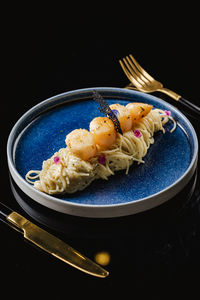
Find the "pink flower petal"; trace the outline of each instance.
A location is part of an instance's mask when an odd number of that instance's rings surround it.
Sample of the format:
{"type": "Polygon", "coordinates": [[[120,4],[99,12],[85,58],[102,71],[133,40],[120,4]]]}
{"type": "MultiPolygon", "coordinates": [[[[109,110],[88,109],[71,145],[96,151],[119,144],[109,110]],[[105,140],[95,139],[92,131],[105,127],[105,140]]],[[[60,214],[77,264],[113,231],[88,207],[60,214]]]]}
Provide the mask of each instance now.
{"type": "Polygon", "coordinates": [[[140,131],[141,130],[135,129],[134,134],[137,138],[140,138],[142,135],[140,131]]]}
{"type": "Polygon", "coordinates": [[[99,164],[103,164],[103,166],[106,162],[106,158],[104,154],[101,154],[98,159],[99,164]]]}
{"type": "Polygon", "coordinates": [[[60,157],[59,156],[55,156],[54,159],[54,163],[57,164],[60,162],[60,157]]]}
{"type": "Polygon", "coordinates": [[[171,111],[165,110],[164,111],[165,115],[170,116],[171,115],[171,111]]]}

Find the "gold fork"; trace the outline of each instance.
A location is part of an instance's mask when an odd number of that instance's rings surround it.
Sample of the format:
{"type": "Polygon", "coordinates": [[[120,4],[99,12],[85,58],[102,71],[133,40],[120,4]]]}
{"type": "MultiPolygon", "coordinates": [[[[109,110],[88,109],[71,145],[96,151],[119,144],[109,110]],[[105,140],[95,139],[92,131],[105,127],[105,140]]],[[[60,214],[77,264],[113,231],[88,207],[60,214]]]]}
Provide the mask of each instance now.
{"type": "Polygon", "coordinates": [[[143,69],[132,55],[130,54],[130,55],[125,57],[121,60],[119,60],[119,62],[124,72],[130,81],[132,83],[127,86],[124,88],[132,89],[136,89],[143,92],[147,93],[151,93],[157,91],[163,92],[164,93],[171,97],[175,100],[180,102],[197,113],[200,114],[200,107],[197,106],[176,93],[164,87],[162,83],[156,80],[143,69]]]}

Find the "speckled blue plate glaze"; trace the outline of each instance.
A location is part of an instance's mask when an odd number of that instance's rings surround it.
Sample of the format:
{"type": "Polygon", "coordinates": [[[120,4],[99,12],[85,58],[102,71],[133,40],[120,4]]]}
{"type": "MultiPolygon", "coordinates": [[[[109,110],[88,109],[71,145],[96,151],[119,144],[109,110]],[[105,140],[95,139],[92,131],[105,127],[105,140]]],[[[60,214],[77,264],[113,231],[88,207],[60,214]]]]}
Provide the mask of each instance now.
{"type": "Polygon", "coordinates": [[[31,109],[17,122],[10,135],[8,143],[8,158],[10,171],[17,184],[32,198],[42,204],[58,211],[74,215],[90,217],[111,217],[131,214],[151,208],[160,204],[171,198],[183,188],[192,176],[196,167],[198,146],[196,134],[191,124],[183,114],[166,102],[153,96],[138,92],[115,88],[90,88],[64,93],[46,100],[31,109]],[[157,108],[170,110],[177,123],[177,128],[173,133],[169,132],[173,125],[171,121],[165,125],[166,132],[163,136],[162,132],[155,133],[155,142],[149,149],[144,159],[145,163],[139,165],[135,164],[129,169],[129,174],[125,176],[125,171],[119,171],[107,181],[98,179],[84,190],[71,195],[51,196],[36,190],[24,179],[27,172],[32,169],[41,170],[42,162],[50,157],[61,148],[65,147],[65,136],[74,129],[79,128],[89,129],[89,123],[94,117],[102,115],[98,110],[98,106],[92,98],[92,93],[94,89],[98,90],[105,98],[109,104],[116,102],[125,105],[130,102],[144,102],[152,105],[157,108]]]}

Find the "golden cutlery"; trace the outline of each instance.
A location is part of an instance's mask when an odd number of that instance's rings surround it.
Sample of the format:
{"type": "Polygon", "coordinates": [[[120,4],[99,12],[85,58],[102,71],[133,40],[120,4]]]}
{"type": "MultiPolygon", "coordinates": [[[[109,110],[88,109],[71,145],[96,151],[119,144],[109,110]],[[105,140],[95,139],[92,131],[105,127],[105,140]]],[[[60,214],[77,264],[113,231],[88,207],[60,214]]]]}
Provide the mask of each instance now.
{"type": "Polygon", "coordinates": [[[100,266],[74,249],[58,238],[38,226],[34,224],[18,213],[12,210],[4,204],[0,202],[0,221],[2,221],[14,229],[15,229],[23,234],[24,238],[31,242],[37,246],[55,257],[72,266],[88,274],[99,277],[104,278],[110,273],[104,269],[100,266]]]}
{"type": "Polygon", "coordinates": [[[164,87],[162,83],[156,80],[149,74],[145,71],[131,54],[130,55],[125,57],[120,60],[119,61],[120,64],[124,72],[130,81],[132,83],[127,86],[124,88],[132,89],[136,89],[142,92],[149,93],[155,92],[158,91],[166,94],[175,100],[178,101],[200,115],[200,107],[197,106],[189,101],[185,99],[180,95],[164,87]]]}

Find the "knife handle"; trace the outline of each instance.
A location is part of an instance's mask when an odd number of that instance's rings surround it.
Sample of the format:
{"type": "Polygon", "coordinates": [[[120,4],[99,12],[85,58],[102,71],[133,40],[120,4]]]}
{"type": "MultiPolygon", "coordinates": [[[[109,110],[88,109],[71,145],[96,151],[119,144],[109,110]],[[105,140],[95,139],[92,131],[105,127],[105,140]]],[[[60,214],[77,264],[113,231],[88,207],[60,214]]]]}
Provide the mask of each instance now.
{"type": "Polygon", "coordinates": [[[14,229],[19,232],[23,234],[23,232],[22,228],[21,228],[15,224],[10,222],[8,219],[9,215],[10,215],[14,212],[11,209],[1,202],[0,203],[0,221],[1,221],[13,229],[14,229]]]}
{"type": "Polygon", "coordinates": [[[6,206],[6,205],[1,202],[0,203],[0,215],[4,217],[5,219],[11,212],[12,214],[12,210],[6,206]]]}

